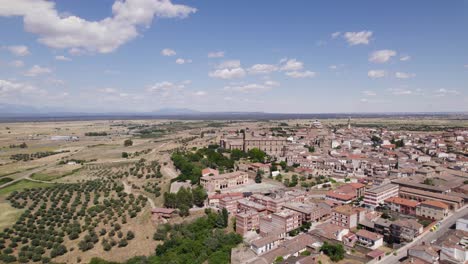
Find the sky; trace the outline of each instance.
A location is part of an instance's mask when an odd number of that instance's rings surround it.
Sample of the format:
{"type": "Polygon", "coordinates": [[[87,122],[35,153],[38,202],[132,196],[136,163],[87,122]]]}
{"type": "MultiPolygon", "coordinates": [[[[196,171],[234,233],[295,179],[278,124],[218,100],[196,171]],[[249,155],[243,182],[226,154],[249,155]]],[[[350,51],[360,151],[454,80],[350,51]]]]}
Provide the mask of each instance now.
{"type": "Polygon", "coordinates": [[[396,112],[468,112],[468,2],[463,0],[443,1],[334,1],[304,1],[239,0],[233,1],[183,0],[79,0],[0,0],[0,104],[25,106],[54,111],[87,112],[149,112],[164,108],[188,108],[193,110],[214,112],[227,111],[287,113],[396,112]]]}

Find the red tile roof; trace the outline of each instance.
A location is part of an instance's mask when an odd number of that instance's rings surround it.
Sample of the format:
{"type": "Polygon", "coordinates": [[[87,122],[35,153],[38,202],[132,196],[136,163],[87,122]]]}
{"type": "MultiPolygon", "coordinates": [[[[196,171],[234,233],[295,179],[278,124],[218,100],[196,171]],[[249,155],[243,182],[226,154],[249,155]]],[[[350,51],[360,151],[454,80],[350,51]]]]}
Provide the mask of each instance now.
{"type": "Polygon", "coordinates": [[[422,204],[430,206],[439,208],[448,209],[449,207],[448,205],[442,202],[438,201],[430,200],[428,200],[421,203],[422,204]]]}
{"type": "Polygon", "coordinates": [[[392,203],[406,206],[411,207],[416,207],[419,203],[419,202],[412,200],[402,198],[398,197],[392,197],[387,199],[386,198],[385,202],[390,203],[392,203]]]}

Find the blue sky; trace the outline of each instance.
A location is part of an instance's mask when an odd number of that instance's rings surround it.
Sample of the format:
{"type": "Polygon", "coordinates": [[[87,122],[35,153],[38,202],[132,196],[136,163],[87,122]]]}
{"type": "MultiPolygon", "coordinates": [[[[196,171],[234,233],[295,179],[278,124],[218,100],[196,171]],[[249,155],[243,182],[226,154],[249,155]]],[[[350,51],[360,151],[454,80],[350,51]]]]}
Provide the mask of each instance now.
{"type": "Polygon", "coordinates": [[[139,111],[151,111],[163,108],[189,108],[202,111],[247,111],[316,113],[333,112],[403,112],[468,111],[468,5],[466,1],[298,1],[235,1],[89,0],[74,1],[18,0],[0,0],[0,104],[17,104],[41,108],[91,112],[139,111]]]}

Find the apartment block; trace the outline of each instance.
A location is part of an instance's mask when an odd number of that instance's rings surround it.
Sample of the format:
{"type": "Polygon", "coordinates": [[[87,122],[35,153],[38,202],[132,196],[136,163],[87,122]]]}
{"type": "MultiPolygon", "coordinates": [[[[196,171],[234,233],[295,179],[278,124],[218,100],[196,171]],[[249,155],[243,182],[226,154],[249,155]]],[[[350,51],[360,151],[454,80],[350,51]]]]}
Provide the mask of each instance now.
{"type": "Polygon", "coordinates": [[[367,207],[374,208],[380,205],[384,204],[384,201],[389,198],[398,196],[399,190],[399,189],[398,185],[392,184],[391,183],[385,185],[379,186],[369,189],[365,191],[364,199],[364,203],[367,207]]]}
{"type": "Polygon", "coordinates": [[[353,228],[357,227],[358,224],[360,220],[364,218],[365,214],[365,209],[356,207],[353,207],[349,205],[344,205],[333,208],[331,214],[331,223],[338,226],[350,229],[353,228]]]}

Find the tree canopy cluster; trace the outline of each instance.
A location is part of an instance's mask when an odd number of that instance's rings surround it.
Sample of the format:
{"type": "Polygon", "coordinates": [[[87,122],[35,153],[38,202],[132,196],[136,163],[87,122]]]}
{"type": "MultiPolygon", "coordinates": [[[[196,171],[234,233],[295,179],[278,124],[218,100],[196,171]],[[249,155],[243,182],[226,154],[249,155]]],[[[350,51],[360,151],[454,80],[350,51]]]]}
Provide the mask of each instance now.
{"type": "Polygon", "coordinates": [[[192,190],[187,188],[187,189],[183,187],[179,189],[177,193],[167,193],[169,192],[164,193],[164,203],[165,207],[171,208],[175,208],[179,209],[179,213],[181,216],[185,216],[189,215],[189,209],[195,205],[202,208],[207,197],[207,192],[200,186],[198,186],[192,190]]]}
{"type": "Polygon", "coordinates": [[[344,259],[345,251],[345,250],[342,244],[335,244],[325,241],[320,249],[320,251],[323,251],[333,262],[337,262],[343,259],[344,259]]]}

